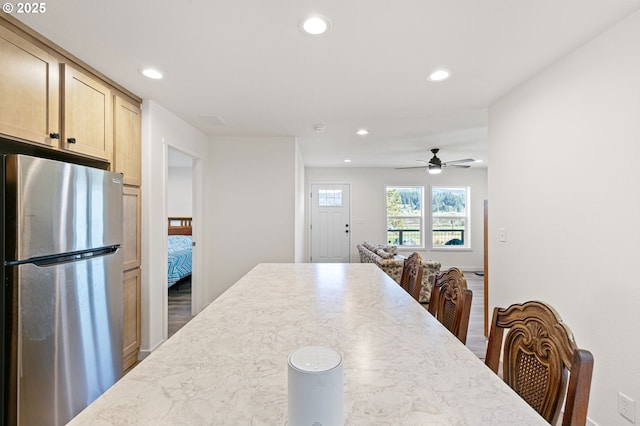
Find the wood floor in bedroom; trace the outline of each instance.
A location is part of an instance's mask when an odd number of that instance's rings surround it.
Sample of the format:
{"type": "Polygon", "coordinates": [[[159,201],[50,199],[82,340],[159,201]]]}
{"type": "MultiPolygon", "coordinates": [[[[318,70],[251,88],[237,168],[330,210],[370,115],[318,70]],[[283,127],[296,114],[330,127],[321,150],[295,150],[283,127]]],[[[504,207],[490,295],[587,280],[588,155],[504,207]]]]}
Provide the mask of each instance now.
{"type": "Polygon", "coordinates": [[[188,277],[168,289],[168,337],[170,337],[174,334],[194,317],[191,316],[191,279],[188,277]]]}
{"type": "MultiPolygon", "coordinates": [[[[470,320],[467,339],[467,347],[481,359],[485,359],[486,345],[486,339],[484,335],[484,280],[483,276],[477,275],[473,272],[465,272],[465,277],[467,280],[468,288],[472,290],[473,296],[470,320]]],[[[168,336],[170,337],[191,319],[191,284],[190,277],[181,282],[179,286],[175,285],[169,288],[168,299],[168,336]]]]}

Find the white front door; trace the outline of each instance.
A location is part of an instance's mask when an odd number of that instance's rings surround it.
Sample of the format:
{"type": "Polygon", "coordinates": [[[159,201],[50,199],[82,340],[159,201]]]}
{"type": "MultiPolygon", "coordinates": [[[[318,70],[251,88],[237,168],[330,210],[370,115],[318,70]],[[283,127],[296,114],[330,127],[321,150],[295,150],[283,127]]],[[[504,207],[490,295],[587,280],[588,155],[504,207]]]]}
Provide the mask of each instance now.
{"type": "Polygon", "coordinates": [[[322,263],[348,263],[350,259],[350,186],[346,184],[311,184],[311,209],[310,238],[311,244],[311,262],[322,263]]]}

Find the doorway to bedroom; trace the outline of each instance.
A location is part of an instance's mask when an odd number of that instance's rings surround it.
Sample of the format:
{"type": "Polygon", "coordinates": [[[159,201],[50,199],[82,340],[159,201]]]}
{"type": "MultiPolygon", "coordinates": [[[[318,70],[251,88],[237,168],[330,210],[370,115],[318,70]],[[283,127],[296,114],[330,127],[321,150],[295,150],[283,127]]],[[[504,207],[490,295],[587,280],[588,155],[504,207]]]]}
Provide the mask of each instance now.
{"type": "Polygon", "coordinates": [[[192,248],[194,244],[192,227],[193,209],[193,166],[194,158],[178,150],[168,147],[167,193],[167,239],[168,243],[167,300],[167,337],[171,336],[193,318],[192,311],[192,284],[196,280],[192,280],[193,262],[192,248]]]}

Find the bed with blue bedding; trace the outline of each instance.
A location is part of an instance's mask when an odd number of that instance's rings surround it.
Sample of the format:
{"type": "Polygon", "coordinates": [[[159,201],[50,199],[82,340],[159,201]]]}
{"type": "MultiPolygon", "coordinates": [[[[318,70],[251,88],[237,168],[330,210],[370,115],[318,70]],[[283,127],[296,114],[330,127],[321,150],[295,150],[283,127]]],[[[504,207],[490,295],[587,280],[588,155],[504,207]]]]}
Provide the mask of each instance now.
{"type": "Polygon", "coordinates": [[[168,278],[167,283],[169,287],[192,274],[192,251],[191,218],[169,218],[168,255],[168,269],[167,274],[168,278]]]}

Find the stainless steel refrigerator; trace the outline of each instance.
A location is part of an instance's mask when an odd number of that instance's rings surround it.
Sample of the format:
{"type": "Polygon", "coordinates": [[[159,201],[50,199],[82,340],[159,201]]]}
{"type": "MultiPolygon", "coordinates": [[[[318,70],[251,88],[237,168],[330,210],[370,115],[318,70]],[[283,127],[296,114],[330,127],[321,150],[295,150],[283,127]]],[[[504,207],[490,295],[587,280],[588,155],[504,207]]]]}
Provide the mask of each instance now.
{"type": "Polygon", "coordinates": [[[22,155],[3,155],[2,160],[2,260],[2,339],[3,423],[22,425],[63,425],[99,396],[121,377],[122,369],[122,209],[122,175],[93,168],[22,155]]]}

